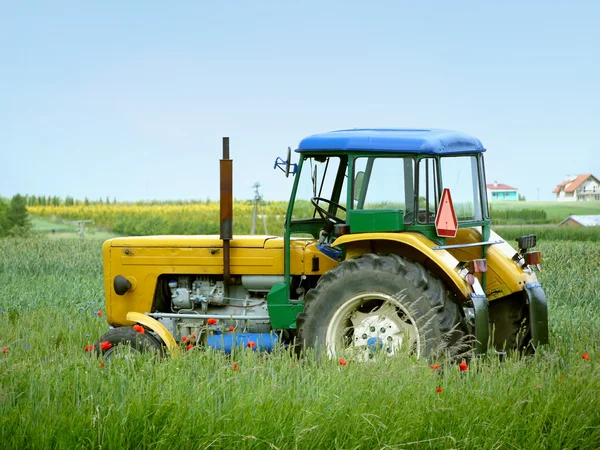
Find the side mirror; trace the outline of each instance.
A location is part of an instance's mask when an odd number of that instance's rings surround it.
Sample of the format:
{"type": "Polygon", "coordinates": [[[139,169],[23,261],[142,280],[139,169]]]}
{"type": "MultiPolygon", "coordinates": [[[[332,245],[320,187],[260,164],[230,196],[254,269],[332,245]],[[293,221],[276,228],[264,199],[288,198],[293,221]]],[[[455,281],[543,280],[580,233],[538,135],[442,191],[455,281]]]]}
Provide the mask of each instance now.
{"type": "Polygon", "coordinates": [[[289,177],[290,171],[294,176],[297,172],[297,163],[291,163],[291,149],[292,148],[288,147],[287,157],[285,161],[280,157],[277,157],[274,165],[274,169],[279,168],[285,173],[286,178],[289,177]]]}
{"type": "Polygon", "coordinates": [[[359,171],[356,175],[354,182],[353,190],[353,194],[354,200],[359,200],[361,192],[362,192],[364,176],[365,175],[363,171],[359,171]]]}

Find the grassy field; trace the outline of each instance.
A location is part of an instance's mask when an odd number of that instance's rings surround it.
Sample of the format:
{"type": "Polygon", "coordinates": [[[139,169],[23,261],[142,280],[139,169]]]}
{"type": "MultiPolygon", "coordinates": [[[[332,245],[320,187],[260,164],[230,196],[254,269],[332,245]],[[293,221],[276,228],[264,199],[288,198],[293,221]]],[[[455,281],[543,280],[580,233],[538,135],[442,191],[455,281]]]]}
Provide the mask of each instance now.
{"type": "MultiPolygon", "coordinates": [[[[70,239],[78,237],[79,227],[69,222],[58,219],[54,220],[54,221],[33,216],[31,219],[32,227],[32,231],[35,235],[42,236],[49,238],[66,238],[70,239]]],[[[85,224],[84,233],[84,238],[103,239],[105,240],[117,236],[115,233],[99,230],[92,224],[85,224]]]]}
{"type": "Polygon", "coordinates": [[[600,308],[598,301],[600,246],[599,242],[547,241],[538,245],[544,255],[542,280],[550,302],[551,347],[528,360],[510,359],[502,363],[494,359],[471,362],[468,372],[461,373],[456,366],[447,366],[443,372],[432,370],[427,362],[401,358],[373,364],[351,364],[343,367],[334,361],[295,361],[283,350],[264,356],[245,351],[230,357],[216,353],[187,352],[180,357],[155,364],[144,356],[102,366],[102,361],[88,359],[82,349],[108,329],[103,316],[102,268],[100,258],[101,239],[0,239],[0,440],[3,448],[135,448],[350,449],[449,448],[590,449],[600,448],[600,308]]]}
{"type": "Polygon", "coordinates": [[[492,212],[494,209],[501,210],[521,210],[525,209],[534,210],[542,210],[546,212],[547,218],[550,223],[558,223],[565,219],[570,215],[596,215],[600,214],[600,201],[559,202],[554,201],[548,202],[537,202],[529,201],[527,202],[495,202],[491,203],[492,212]]]}

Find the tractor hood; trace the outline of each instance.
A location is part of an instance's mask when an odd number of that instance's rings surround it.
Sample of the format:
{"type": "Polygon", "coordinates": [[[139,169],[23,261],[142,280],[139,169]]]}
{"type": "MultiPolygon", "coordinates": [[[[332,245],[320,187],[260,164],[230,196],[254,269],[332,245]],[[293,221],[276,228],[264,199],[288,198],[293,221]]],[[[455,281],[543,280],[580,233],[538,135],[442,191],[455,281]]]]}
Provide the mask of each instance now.
{"type": "MultiPolygon", "coordinates": [[[[157,236],[123,237],[109,240],[111,247],[154,248],[222,248],[223,242],[218,235],[202,235],[195,236],[181,235],[177,236],[169,235],[159,235],[157,236]]],[[[263,235],[241,235],[239,236],[234,236],[230,243],[231,248],[283,248],[283,238],[275,236],[263,235]]]]}

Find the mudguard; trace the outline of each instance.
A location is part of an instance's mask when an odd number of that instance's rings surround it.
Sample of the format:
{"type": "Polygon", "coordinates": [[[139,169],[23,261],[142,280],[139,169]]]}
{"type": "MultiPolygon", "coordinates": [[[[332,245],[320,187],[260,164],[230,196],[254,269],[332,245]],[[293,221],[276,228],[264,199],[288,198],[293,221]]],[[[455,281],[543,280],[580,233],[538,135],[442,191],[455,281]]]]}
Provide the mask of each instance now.
{"type": "Polygon", "coordinates": [[[127,320],[141,324],[155,332],[164,342],[171,356],[173,356],[178,352],[179,348],[175,340],[169,331],[159,322],[155,319],[144,314],[136,312],[128,312],[126,316],[127,320]]]}
{"type": "Polygon", "coordinates": [[[546,297],[540,282],[526,284],[524,289],[529,306],[532,340],[534,347],[549,343],[548,318],[548,311],[546,297]]]}

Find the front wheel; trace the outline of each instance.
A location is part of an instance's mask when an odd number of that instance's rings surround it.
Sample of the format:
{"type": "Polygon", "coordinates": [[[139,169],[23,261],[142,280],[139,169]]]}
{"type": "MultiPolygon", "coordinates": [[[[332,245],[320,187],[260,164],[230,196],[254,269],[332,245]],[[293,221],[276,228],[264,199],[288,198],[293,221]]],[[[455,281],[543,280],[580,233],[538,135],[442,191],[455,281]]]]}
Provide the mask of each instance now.
{"type": "Polygon", "coordinates": [[[107,360],[114,358],[127,357],[131,355],[145,353],[151,353],[161,359],[164,355],[164,348],[159,339],[153,336],[146,330],[143,334],[130,327],[119,327],[110,330],[102,336],[94,346],[98,355],[102,355],[107,360]]]}
{"type": "Polygon", "coordinates": [[[454,302],[442,282],[436,278],[420,264],[396,255],[385,255],[367,254],[356,259],[346,260],[321,277],[316,287],[307,293],[304,310],[297,318],[298,339],[301,346],[316,348],[318,353],[325,351],[330,358],[342,357],[362,361],[372,360],[378,355],[391,356],[404,352],[420,357],[433,357],[446,353],[456,357],[470,348],[466,343],[467,328],[464,321],[462,308],[454,302]]]}

